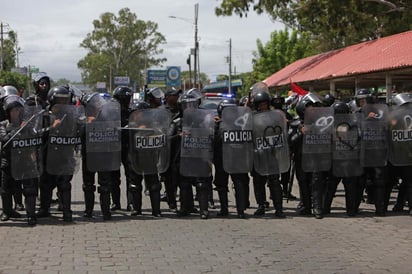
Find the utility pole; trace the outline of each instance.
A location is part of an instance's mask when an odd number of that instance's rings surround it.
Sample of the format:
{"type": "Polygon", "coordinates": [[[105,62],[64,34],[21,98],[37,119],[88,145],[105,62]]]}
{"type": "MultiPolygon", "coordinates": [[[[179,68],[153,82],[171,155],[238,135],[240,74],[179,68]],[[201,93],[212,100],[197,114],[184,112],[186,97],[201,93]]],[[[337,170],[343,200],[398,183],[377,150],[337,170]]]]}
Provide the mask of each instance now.
{"type": "Polygon", "coordinates": [[[3,68],[4,60],[4,46],[3,29],[3,22],[1,22],[0,25],[0,45],[1,49],[0,64],[0,70],[3,71],[4,67],[3,68]]]}
{"type": "Polygon", "coordinates": [[[231,46],[232,48],[231,41],[231,37],[229,40],[229,56],[228,60],[229,66],[229,76],[228,93],[231,94],[232,94],[232,85],[231,81],[232,83],[231,77],[232,71],[231,66],[232,68],[232,53],[231,53],[232,51],[231,46]]]}
{"type": "Polygon", "coordinates": [[[198,64],[199,58],[198,60],[199,52],[198,34],[198,9],[199,5],[197,2],[195,5],[195,15],[194,19],[195,31],[194,39],[195,44],[194,51],[194,87],[195,87],[197,83],[199,70],[198,69],[198,64]]]}

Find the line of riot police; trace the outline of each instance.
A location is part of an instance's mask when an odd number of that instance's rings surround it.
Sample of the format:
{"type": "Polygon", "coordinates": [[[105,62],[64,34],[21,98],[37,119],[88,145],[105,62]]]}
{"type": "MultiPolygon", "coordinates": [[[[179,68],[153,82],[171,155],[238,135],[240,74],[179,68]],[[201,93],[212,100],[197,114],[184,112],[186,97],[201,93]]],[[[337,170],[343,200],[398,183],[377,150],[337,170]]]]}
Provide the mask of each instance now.
{"type": "Polygon", "coordinates": [[[218,194],[220,205],[218,216],[229,216],[228,194],[229,174],[234,184],[237,216],[244,219],[249,205],[249,173],[253,179],[254,195],[258,206],[254,216],[265,215],[267,209],[266,184],[278,218],[285,218],[282,197],[290,197],[294,175],[298,181],[300,197],[298,213],[304,215],[312,214],[318,219],[329,213],[338,184],[342,181],[345,188],[346,210],[349,216],[357,215],[366,185],[372,185],[367,194],[373,196],[377,216],[385,216],[394,182],[402,178],[406,198],[398,198],[403,203],[407,198],[411,206],[412,188],[412,160],[411,97],[401,93],[394,98],[396,105],[390,109],[386,104],[372,104],[370,91],[358,90],[356,97],[357,110],[351,111],[347,103],[333,101],[330,95],[322,102],[316,94],[310,93],[296,101],[297,120],[281,110],[282,104],[271,98],[267,85],[259,81],[253,86],[244,106],[240,106],[231,97],[222,101],[216,110],[200,109],[202,94],[196,88],[184,92],[170,88],[165,94],[159,87],[147,90],[147,100],[134,101],[132,89],[122,86],[116,87],[112,95],[95,93],[83,94],[73,86],[58,86],[50,89],[50,77],[41,74],[34,82],[35,94],[24,100],[16,95],[4,93],[2,100],[6,118],[0,125],[2,148],[2,185],[3,221],[22,216],[12,208],[12,195],[17,184],[23,184],[28,224],[35,225],[38,218],[49,217],[53,190],[57,188],[64,222],[72,222],[71,197],[71,181],[81,161],[85,206],[84,217],[93,218],[95,199],[95,173],[97,178],[101,210],[104,220],[110,220],[112,211],[121,209],[120,201],[121,167],[123,165],[126,182],[127,207],[133,216],[142,215],[142,198],[143,184],[148,191],[153,216],[161,217],[161,178],[164,179],[168,207],[182,217],[196,213],[195,199],[199,202],[200,218],[206,219],[210,217],[208,203],[213,183],[218,194]],[[38,186],[40,190],[40,210],[35,214],[35,200],[38,186]],[[179,193],[180,209],[178,210],[177,193],[179,193]],[[196,188],[196,198],[192,188],[196,188]]]}

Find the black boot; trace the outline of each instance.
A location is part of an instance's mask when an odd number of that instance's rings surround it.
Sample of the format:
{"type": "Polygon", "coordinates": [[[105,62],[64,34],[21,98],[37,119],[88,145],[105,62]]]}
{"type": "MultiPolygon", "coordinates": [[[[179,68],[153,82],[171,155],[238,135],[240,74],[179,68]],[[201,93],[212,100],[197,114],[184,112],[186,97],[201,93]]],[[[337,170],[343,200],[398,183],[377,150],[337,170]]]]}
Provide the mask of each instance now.
{"type": "Polygon", "coordinates": [[[111,220],[112,218],[110,210],[110,192],[104,192],[100,193],[100,203],[101,209],[103,216],[103,220],[111,220]]]}
{"type": "Polygon", "coordinates": [[[85,210],[83,216],[83,217],[87,218],[91,218],[93,217],[93,213],[95,200],[95,195],[94,191],[86,191],[84,192],[85,210]]]}
{"type": "Polygon", "coordinates": [[[280,183],[279,178],[274,177],[270,176],[269,179],[269,186],[270,194],[274,204],[275,212],[275,216],[279,218],[286,218],[286,216],[283,211],[283,200],[282,189],[280,183]]]}
{"type": "Polygon", "coordinates": [[[199,205],[200,211],[200,215],[201,219],[208,219],[209,215],[208,208],[208,191],[202,190],[201,190],[199,191],[198,192],[199,205]]]}
{"type": "Polygon", "coordinates": [[[244,185],[240,184],[235,184],[235,197],[236,207],[239,219],[240,218],[245,218],[245,214],[244,211],[246,210],[247,206],[246,192],[245,189],[244,185]]]}
{"type": "Polygon", "coordinates": [[[1,215],[1,221],[6,221],[10,219],[11,218],[21,218],[21,214],[16,211],[12,208],[12,195],[8,193],[4,193],[1,195],[2,199],[3,212],[1,215]]]}
{"type": "Polygon", "coordinates": [[[228,211],[228,195],[226,190],[219,190],[218,193],[220,204],[220,210],[217,214],[217,216],[228,216],[229,212],[228,211]]]}
{"type": "Polygon", "coordinates": [[[25,199],[25,203],[26,213],[28,218],[27,221],[29,226],[35,226],[37,223],[37,219],[35,215],[36,196],[26,196],[25,199]]]}
{"type": "Polygon", "coordinates": [[[132,190],[130,191],[131,199],[133,206],[133,211],[131,214],[131,216],[135,216],[142,215],[142,208],[141,210],[142,204],[142,189],[139,190],[132,190]]]}
{"type": "Polygon", "coordinates": [[[68,191],[60,192],[59,198],[61,201],[63,213],[63,221],[66,222],[70,222],[74,221],[72,219],[71,200],[71,192],[69,189],[68,191]]]}
{"type": "Polygon", "coordinates": [[[160,208],[161,202],[160,191],[152,191],[148,194],[150,195],[150,199],[152,211],[152,215],[156,217],[161,217],[161,213],[160,208]]]}
{"type": "Polygon", "coordinates": [[[264,204],[260,205],[259,205],[257,209],[254,213],[255,216],[260,216],[265,215],[265,210],[266,208],[264,204]]]}

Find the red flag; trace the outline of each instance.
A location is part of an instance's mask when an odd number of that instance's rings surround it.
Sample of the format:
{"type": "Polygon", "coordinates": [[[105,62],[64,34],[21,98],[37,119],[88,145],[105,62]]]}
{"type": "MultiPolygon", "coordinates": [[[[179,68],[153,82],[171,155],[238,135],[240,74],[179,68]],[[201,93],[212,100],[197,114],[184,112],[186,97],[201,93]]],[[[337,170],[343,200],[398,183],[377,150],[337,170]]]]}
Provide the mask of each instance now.
{"type": "Polygon", "coordinates": [[[301,96],[303,96],[307,94],[309,92],[305,90],[296,84],[291,81],[290,83],[291,85],[292,91],[296,93],[301,96]]]}

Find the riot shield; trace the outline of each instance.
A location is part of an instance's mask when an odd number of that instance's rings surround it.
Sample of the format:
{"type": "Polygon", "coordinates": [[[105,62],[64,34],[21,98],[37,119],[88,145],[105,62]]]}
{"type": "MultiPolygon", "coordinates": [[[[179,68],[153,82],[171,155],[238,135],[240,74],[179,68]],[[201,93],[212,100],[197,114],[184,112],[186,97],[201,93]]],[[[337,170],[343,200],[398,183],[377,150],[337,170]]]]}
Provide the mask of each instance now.
{"type": "Polygon", "coordinates": [[[50,120],[51,118],[51,125],[49,131],[47,150],[47,157],[46,166],[48,174],[57,175],[72,175],[77,171],[79,166],[78,157],[75,157],[75,152],[81,144],[81,131],[84,125],[82,125],[85,121],[85,115],[83,106],[56,104],[51,109],[50,120]]]}
{"type": "Polygon", "coordinates": [[[131,113],[129,117],[128,129],[129,135],[129,158],[131,162],[133,170],[137,173],[142,175],[149,174],[157,174],[165,172],[169,166],[170,152],[170,147],[168,144],[168,138],[167,134],[171,121],[171,117],[170,112],[166,109],[157,108],[155,109],[147,109],[137,110],[131,113]]]}
{"type": "Polygon", "coordinates": [[[121,157],[121,133],[120,104],[114,101],[109,101],[99,106],[97,113],[94,109],[90,110],[88,109],[96,107],[94,106],[86,105],[86,149],[87,157],[86,166],[89,171],[111,171],[120,169],[121,157]]]}
{"type": "Polygon", "coordinates": [[[214,116],[210,110],[202,109],[185,109],[183,116],[183,123],[181,147],[180,170],[181,175],[191,177],[207,177],[211,176],[213,155],[213,140],[214,116]]]}
{"type": "Polygon", "coordinates": [[[389,129],[388,152],[388,159],[391,164],[395,166],[408,166],[412,165],[412,104],[408,104],[402,105],[393,109],[389,115],[389,121],[388,125],[389,129]]]}
{"type": "Polygon", "coordinates": [[[11,147],[11,175],[15,180],[19,180],[37,178],[43,173],[43,163],[41,150],[42,140],[42,127],[43,115],[42,117],[43,109],[39,106],[25,106],[24,109],[23,124],[20,128],[18,133],[12,137],[7,145],[2,149],[8,149],[7,146],[11,147]]]}
{"type": "Polygon", "coordinates": [[[388,106],[384,104],[368,104],[362,107],[362,111],[360,116],[362,120],[361,123],[362,134],[361,145],[361,163],[363,167],[379,167],[386,166],[387,160],[387,124],[388,106]]]}
{"type": "Polygon", "coordinates": [[[286,118],[283,112],[279,110],[272,110],[268,111],[258,112],[253,114],[253,127],[254,149],[254,158],[253,165],[256,172],[264,176],[269,175],[280,174],[288,171],[290,164],[290,159],[289,148],[287,140],[287,133],[286,118]]]}
{"type": "Polygon", "coordinates": [[[359,176],[363,173],[363,169],[360,163],[360,157],[361,135],[360,126],[355,114],[335,114],[334,119],[334,128],[332,146],[332,171],[334,176],[339,177],[348,177],[359,176]]]}
{"type": "Polygon", "coordinates": [[[251,110],[249,108],[233,106],[231,107],[225,107],[222,112],[222,119],[220,127],[220,132],[222,140],[223,167],[226,172],[230,174],[233,173],[247,173],[251,171],[253,166],[253,122],[251,110]]]}
{"type": "Polygon", "coordinates": [[[302,169],[306,172],[312,172],[327,171],[331,169],[332,155],[332,139],[334,119],[333,109],[330,107],[311,107],[305,109],[304,120],[304,129],[302,149],[302,169]]]}

